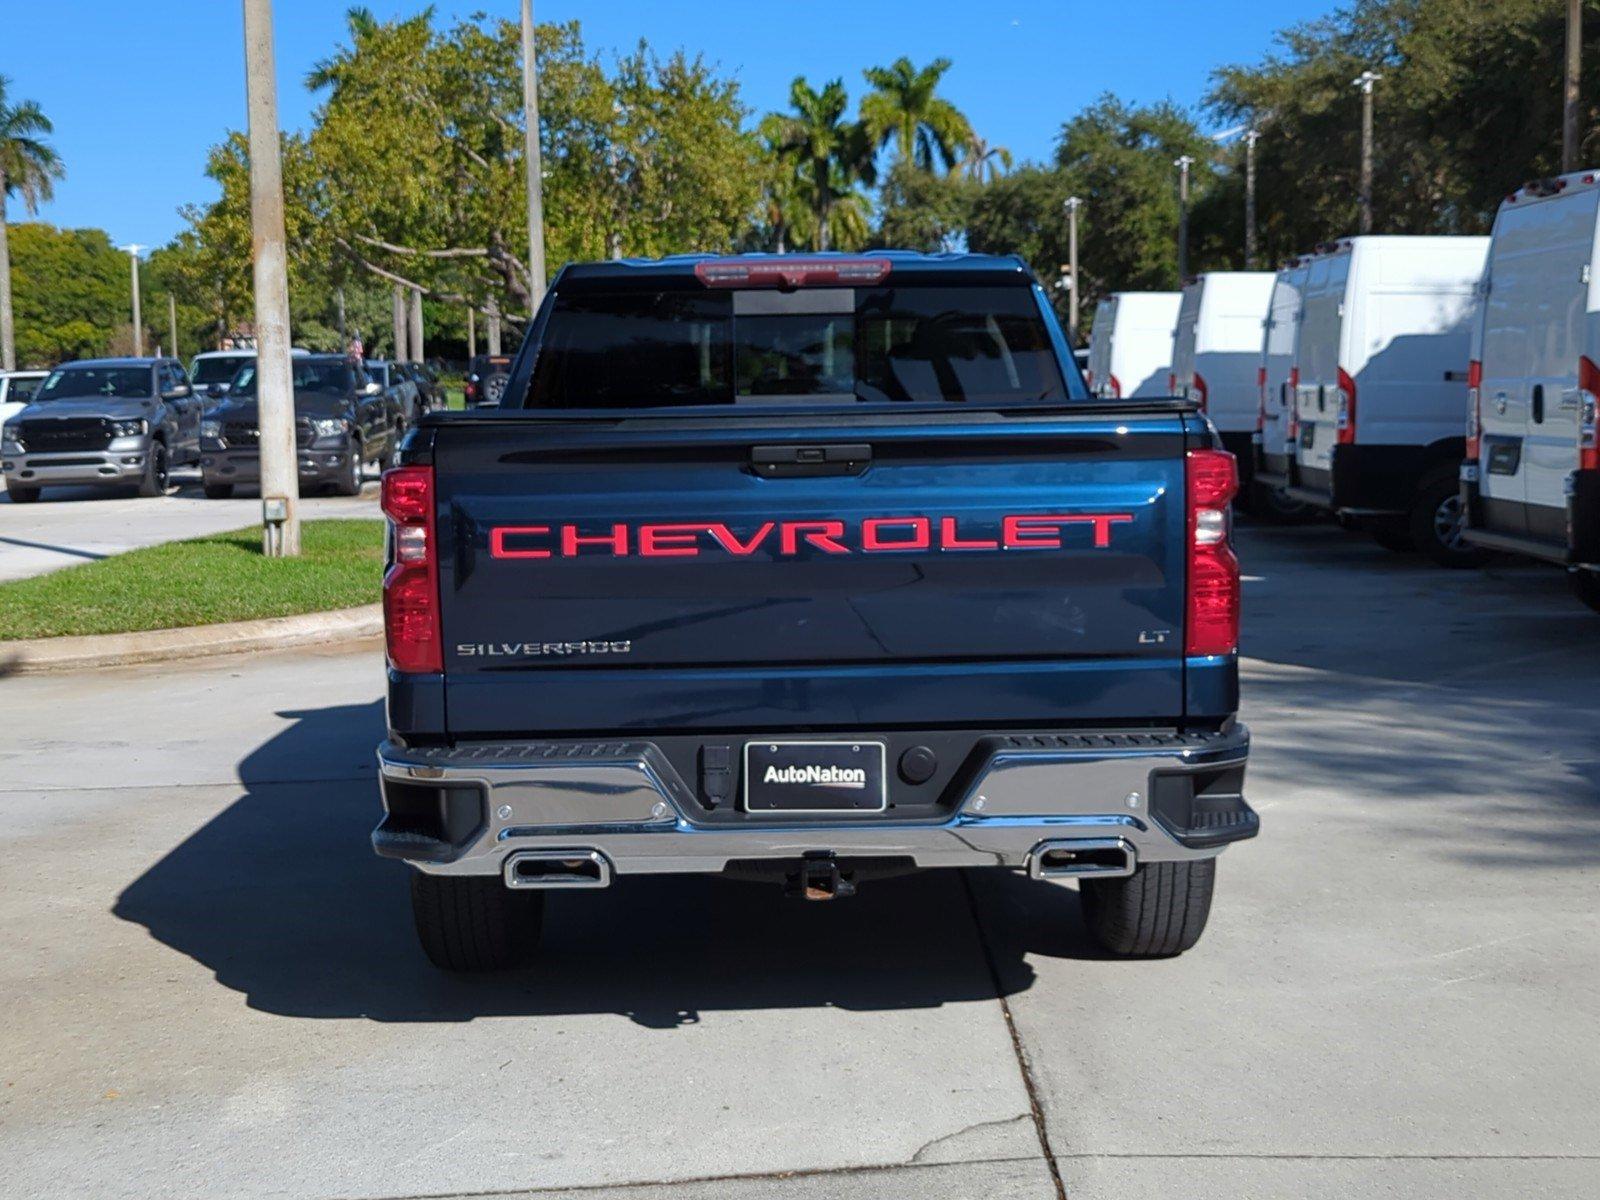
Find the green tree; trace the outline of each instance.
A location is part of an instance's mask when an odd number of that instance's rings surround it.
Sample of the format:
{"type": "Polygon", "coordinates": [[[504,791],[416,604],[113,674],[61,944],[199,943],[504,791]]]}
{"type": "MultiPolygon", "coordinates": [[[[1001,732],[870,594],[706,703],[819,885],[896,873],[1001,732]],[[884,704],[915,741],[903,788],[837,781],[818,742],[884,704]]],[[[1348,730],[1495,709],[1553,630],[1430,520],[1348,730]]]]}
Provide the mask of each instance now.
{"type": "Polygon", "coordinates": [[[56,153],[44,139],[52,132],[52,125],[36,102],[23,100],[12,103],[8,96],[10,80],[0,75],[0,369],[14,369],[16,364],[15,325],[12,291],[12,276],[8,237],[7,204],[12,195],[19,197],[29,215],[37,212],[38,205],[52,197],[54,181],[63,175],[64,169],[56,153]]]}
{"type": "Polygon", "coordinates": [[[995,179],[1013,167],[1013,157],[1010,151],[1002,146],[992,146],[978,135],[973,135],[958,166],[972,180],[979,183],[995,179]]]}
{"type": "Polygon", "coordinates": [[[937,175],[921,170],[906,162],[897,162],[889,169],[878,197],[878,221],[874,236],[875,243],[883,247],[918,250],[931,253],[956,249],[964,242],[975,194],[981,185],[961,174],[937,175]]]}
{"type": "Polygon", "coordinates": [[[905,56],[888,66],[865,69],[864,76],[873,89],[861,101],[861,117],[870,137],[880,148],[893,144],[897,158],[927,172],[941,165],[946,171],[954,167],[973,138],[970,122],[954,105],[937,94],[938,85],[953,63],[941,57],[919,69],[905,56]]]}
{"type": "Polygon", "coordinates": [[[868,204],[858,185],[871,186],[876,180],[872,141],[865,124],[844,119],[849,103],[842,79],[831,80],[818,92],[800,75],[790,85],[791,112],[770,114],[762,123],[763,135],[796,163],[799,184],[808,195],[813,218],[809,237],[815,250],[858,243],[866,234],[868,204]]]}
{"type": "Polygon", "coordinates": [[[128,310],[128,261],[103,230],[64,230],[49,224],[34,222],[15,225],[10,231],[14,272],[14,302],[18,320],[17,361],[29,367],[47,367],[66,360],[108,353],[116,341],[129,341],[128,310]]]}

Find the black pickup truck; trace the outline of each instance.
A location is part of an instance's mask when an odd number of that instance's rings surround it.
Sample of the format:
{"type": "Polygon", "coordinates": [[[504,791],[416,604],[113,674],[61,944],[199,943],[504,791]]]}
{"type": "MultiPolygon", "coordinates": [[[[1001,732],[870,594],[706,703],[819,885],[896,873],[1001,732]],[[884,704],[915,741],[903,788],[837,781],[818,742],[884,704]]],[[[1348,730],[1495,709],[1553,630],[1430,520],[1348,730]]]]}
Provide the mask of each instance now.
{"type": "Polygon", "coordinates": [[[1218,851],[1259,828],[1242,794],[1249,734],[1236,720],[1239,571],[1229,543],[1236,465],[1189,402],[1091,400],[1043,292],[1014,258],[889,252],[867,256],[747,256],[570,265],[559,275],[515,361],[499,411],[429,415],[407,438],[400,466],[383,476],[390,551],[385,584],[389,735],[379,751],[385,817],[372,836],[377,853],[411,863],[416,927],[429,958],[451,970],[520,965],[536,951],[545,891],[605,887],[630,874],[709,873],[769,877],[808,899],[843,897],[870,878],[927,868],[994,868],[1078,883],[1091,933],[1117,955],[1168,956],[1193,946],[1207,919],[1218,851]]]}

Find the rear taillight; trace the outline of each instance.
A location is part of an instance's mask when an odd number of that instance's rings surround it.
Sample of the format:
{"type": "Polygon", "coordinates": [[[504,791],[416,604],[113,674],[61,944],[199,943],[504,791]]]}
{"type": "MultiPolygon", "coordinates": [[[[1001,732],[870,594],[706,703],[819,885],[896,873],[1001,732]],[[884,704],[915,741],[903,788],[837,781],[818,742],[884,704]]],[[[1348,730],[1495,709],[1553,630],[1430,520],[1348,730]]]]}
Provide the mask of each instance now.
{"type": "Polygon", "coordinates": [[[386,471],[382,480],[382,508],[391,523],[392,562],[383,581],[383,605],[387,656],[395,670],[410,673],[438,673],[442,671],[442,636],[440,623],[433,467],[429,466],[403,466],[386,471]]]}
{"type": "Polygon", "coordinates": [[[1579,470],[1600,470],[1600,444],[1597,440],[1597,411],[1600,407],[1600,369],[1588,356],[1580,357],[1578,377],[1579,389],[1579,470]]]}
{"type": "Polygon", "coordinates": [[[1211,656],[1232,653],[1238,645],[1240,602],[1239,566],[1230,545],[1230,503],[1238,489],[1237,465],[1233,454],[1217,450],[1193,450],[1187,454],[1188,570],[1186,653],[1190,656],[1211,656]]]}
{"type": "Polygon", "coordinates": [[[1291,442],[1298,437],[1299,429],[1298,411],[1299,393],[1299,371],[1297,366],[1290,369],[1288,377],[1288,437],[1291,442]]]}
{"type": "Polygon", "coordinates": [[[1482,365],[1480,361],[1473,360],[1469,364],[1467,383],[1467,412],[1465,460],[1476,462],[1480,457],[1481,433],[1481,411],[1482,365]]]}
{"type": "Polygon", "coordinates": [[[1356,385],[1353,379],[1344,369],[1340,368],[1337,374],[1337,390],[1338,396],[1336,426],[1336,439],[1338,444],[1353,444],[1356,436],[1356,385]]]}
{"type": "Polygon", "coordinates": [[[1265,366],[1259,366],[1257,372],[1258,406],[1256,428],[1259,433],[1264,430],[1267,404],[1267,370],[1265,366]]]}
{"type": "Polygon", "coordinates": [[[1197,401],[1201,412],[1207,411],[1208,395],[1207,385],[1199,372],[1195,371],[1192,376],[1193,382],[1190,392],[1190,396],[1197,401]]]}
{"type": "Polygon", "coordinates": [[[1119,379],[1113,373],[1109,376],[1110,398],[1117,399],[1122,398],[1122,386],[1119,379]]]}

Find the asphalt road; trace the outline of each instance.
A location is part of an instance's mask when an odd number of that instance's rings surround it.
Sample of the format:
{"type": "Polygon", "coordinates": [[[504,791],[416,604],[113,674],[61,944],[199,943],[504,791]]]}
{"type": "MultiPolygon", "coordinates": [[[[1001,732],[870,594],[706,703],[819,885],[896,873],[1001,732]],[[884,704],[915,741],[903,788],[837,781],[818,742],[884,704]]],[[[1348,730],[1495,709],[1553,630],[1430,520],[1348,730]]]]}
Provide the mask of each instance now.
{"type": "Polygon", "coordinates": [[[1070,890],[1010,877],[943,873],[866,885],[856,900],[807,907],[760,885],[709,880],[624,882],[604,893],[553,897],[545,965],[529,975],[459,981],[431,971],[412,944],[403,868],[371,858],[365,841],[375,813],[371,748],[381,728],[380,672],[372,654],[294,655],[0,682],[0,930],[0,1154],[7,1196],[383,1197],[578,1194],[631,1200],[1051,1196],[1094,1197],[1595,1197],[1600,1176],[1600,921],[1599,619],[1569,598],[1556,572],[1529,566],[1447,574],[1325,527],[1243,534],[1247,605],[1246,715],[1257,736],[1250,791],[1266,831],[1224,857],[1210,930],[1189,956],[1154,964],[1104,961],[1088,945],[1070,890]]]}
{"type": "MultiPolygon", "coordinates": [[[[13,505],[0,481],[0,581],[40,574],[149,545],[221,532],[260,522],[261,512],[259,494],[243,488],[235,500],[204,499],[196,470],[173,472],[175,490],[162,498],[139,498],[127,489],[47,488],[39,501],[29,505],[13,505]]],[[[302,516],[308,519],[323,517],[376,517],[378,485],[369,468],[369,481],[361,497],[308,496],[302,500],[302,516]]]]}

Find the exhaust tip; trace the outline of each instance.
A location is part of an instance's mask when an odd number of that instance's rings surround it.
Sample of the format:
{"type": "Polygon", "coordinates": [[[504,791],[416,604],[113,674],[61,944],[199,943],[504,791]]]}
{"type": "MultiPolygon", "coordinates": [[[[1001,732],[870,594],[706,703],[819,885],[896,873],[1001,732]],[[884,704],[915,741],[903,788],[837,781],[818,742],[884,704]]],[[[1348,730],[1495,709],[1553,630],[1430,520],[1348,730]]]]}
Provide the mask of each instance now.
{"type": "Polygon", "coordinates": [[[1101,878],[1127,877],[1133,874],[1137,866],[1136,850],[1127,840],[1119,838],[1099,839],[1066,839],[1041,842],[1029,854],[1027,864],[1029,878],[1037,879],[1096,877],[1101,878]]]}
{"type": "Polygon", "coordinates": [[[505,859],[503,870],[505,886],[514,889],[591,889],[608,887],[612,879],[612,867],[606,856],[596,850],[575,849],[571,850],[526,850],[514,852],[505,859]]]}

